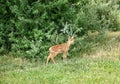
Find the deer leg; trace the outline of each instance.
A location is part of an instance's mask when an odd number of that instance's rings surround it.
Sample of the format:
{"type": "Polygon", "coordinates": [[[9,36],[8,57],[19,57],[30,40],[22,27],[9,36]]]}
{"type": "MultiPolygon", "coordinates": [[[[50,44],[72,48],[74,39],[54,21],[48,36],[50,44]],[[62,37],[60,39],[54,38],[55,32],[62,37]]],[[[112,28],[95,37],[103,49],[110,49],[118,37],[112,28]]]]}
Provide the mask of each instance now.
{"type": "Polygon", "coordinates": [[[65,51],[63,54],[63,59],[66,59],[67,57],[66,53],[67,54],[65,51]]]}
{"type": "Polygon", "coordinates": [[[51,58],[51,53],[47,58],[47,59],[46,66],[51,58]]]}
{"type": "Polygon", "coordinates": [[[54,58],[51,58],[51,59],[55,65],[55,61],[54,58]]]}
{"type": "Polygon", "coordinates": [[[46,66],[51,58],[51,60],[52,60],[55,65],[54,57],[58,54],[56,53],[50,53],[50,54],[47,59],[46,66]]]}
{"type": "Polygon", "coordinates": [[[59,53],[53,53],[51,57],[51,61],[52,60],[54,64],[56,63],[54,59],[54,57],[59,53]]]}

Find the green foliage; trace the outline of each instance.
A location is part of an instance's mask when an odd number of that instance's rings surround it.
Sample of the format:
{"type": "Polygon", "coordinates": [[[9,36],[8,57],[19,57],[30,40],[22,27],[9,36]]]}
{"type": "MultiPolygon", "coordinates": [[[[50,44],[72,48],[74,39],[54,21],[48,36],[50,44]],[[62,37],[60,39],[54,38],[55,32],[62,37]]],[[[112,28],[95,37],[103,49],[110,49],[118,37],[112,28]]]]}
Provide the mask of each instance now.
{"type": "Polygon", "coordinates": [[[70,50],[71,55],[69,55],[70,58],[73,57],[73,53],[75,56],[78,56],[78,53],[80,55],[81,58],[83,56],[83,54],[87,53],[86,54],[90,54],[92,50],[93,51],[94,48],[96,48],[96,46],[98,46],[100,43],[103,42],[102,40],[106,39],[102,35],[104,34],[101,34],[96,36],[88,36],[88,35],[84,35],[85,36],[79,37],[79,38],[76,38],[74,46],[72,47],[72,50],[70,50]],[[102,36],[102,37],[101,36],[102,36]],[[101,39],[102,38],[102,39],[101,39]],[[75,52],[75,53],[74,52],[75,52]]]}
{"type": "MultiPolygon", "coordinates": [[[[62,0],[11,0],[5,0],[7,1],[1,0],[0,3],[0,8],[1,6],[0,13],[0,48],[1,46],[0,53],[2,54],[11,53],[17,57],[20,56],[25,57],[31,59],[35,58],[38,59],[45,59],[48,54],[48,48],[52,45],[59,43],[61,43],[67,41],[68,35],[72,36],[73,34],[70,32],[73,32],[76,38],[78,40],[81,41],[81,45],[84,47],[85,40],[80,40],[79,37],[83,36],[84,39],[85,36],[89,30],[96,31],[103,31],[104,29],[115,30],[120,30],[120,24],[119,26],[120,21],[118,18],[119,12],[117,8],[118,8],[119,2],[117,1],[113,3],[109,1],[105,0],[95,0],[97,1],[91,0],[62,0]],[[64,30],[66,26],[63,24],[67,24],[66,23],[69,25],[65,32],[61,30],[64,30]]],[[[81,50],[85,50],[87,49],[88,51],[92,43],[88,44],[89,48],[86,48],[81,50]]],[[[72,50],[78,50],[79,52],[79,48],[77,48],[72,50]]],[[[80,44],[75,44],[76,46],[80,46],[80,44]]]]}

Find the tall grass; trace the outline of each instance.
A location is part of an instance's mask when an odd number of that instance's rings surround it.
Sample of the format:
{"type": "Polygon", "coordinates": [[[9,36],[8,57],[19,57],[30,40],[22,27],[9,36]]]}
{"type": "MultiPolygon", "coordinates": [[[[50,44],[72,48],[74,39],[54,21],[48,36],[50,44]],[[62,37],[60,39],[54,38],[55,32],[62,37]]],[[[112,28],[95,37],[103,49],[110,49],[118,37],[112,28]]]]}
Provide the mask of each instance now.
{"type": "Polygon", "coordinates": [[[48,66],[44,66],[46,65],[40,63],[36,64],[36,67],[26,66],[23,65],[24,69],[18,68],[17,68],[13,70],[9,70],[4,72],[0,74],[1,75],[0,79],[0,83],[3,84],[82,84],[80,83],[85,84],[119,84],[120,80],[120,73],[119,75],[120,67],[120,62],[119,60],[115,61],[117,60],[100,59],[84,58],[75,58],[70,60],[66,63],[64,62],[60,62],[56,64],[49,64],[48,66]]]}
{"type": "MultiPolygon", "coordinates": [[[[95,51],[91,52],[92,53],[87,56],[94,57],[105,57],[114,59],[119,58],[120,60],[120,32],[111,32],[107,31],[105,34],[104,40],[102,42],[103,44],[98,45],[100,46],[94,47],[95,49],[95,51]]],[[[93,35],[95,36],[97,34],[93,33],[95,34],[90,34],[93,35]]],[[[85,54],[84,56],[86,56],[85,54]]]]}

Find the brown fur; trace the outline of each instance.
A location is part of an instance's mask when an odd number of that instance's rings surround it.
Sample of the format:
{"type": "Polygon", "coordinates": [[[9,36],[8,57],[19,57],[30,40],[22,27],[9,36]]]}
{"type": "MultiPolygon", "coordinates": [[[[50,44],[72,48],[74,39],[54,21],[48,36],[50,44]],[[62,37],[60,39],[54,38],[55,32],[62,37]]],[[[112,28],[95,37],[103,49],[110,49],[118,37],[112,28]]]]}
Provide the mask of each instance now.
{"type": "Polygon", "coordinates": [[[56,56],[58,55],[56,54],[63,53],[63,58],[66,59],[67,57],[67,51],[68,51],[71,44],[74,43],[74,38],[72,36],[66,43],[55,45],[49,48],[49,55],[47,59],[46,65],[47,65],[50,59],[54,62],[52,63],[55,63],[54,58],[56,56]]]}

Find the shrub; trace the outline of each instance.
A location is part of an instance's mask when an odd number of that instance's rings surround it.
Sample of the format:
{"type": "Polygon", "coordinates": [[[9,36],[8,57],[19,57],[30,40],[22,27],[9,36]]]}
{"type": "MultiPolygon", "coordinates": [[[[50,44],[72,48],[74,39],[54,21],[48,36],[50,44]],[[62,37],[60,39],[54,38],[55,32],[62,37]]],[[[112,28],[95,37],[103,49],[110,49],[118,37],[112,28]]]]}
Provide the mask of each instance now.
{"type": "Polygon", "coordinates": [[[80,52],[87,52],[92,44],[94,43],[94,41],[89,44],[89,41],[87,44],[85,40],[87,38],[86,35],[89,30],[96,31],[102,31],[105,29],[115,30],[119,30],[119,26],[120,27],[118,18],[117,14],[119,14],[117,7],[118,3],[117,2],[113,3],[108,2],[110,1],[104,0],[95,0],[97,1],[91,0],[62,0],[11,0],[4,1],[2,0],[0,2],[1,11],[0,9],[1,16],[0,14],[0,45],[1,49],[0,52],[4,54],[7,53],[11,53],[15,55],[16,56],[22,56],[31,59],[31,58],[42,59],[46,58],[46,57],[48,53],[48,48],[52,45],[65,42],[68,35],[72,35],[71,31],[72,32],[74,32],[74,36],[75,34],[77,40],[81,42],[80,44],[76,44],[76,48],[77,51],[80,52]],[[81,49],[77,47],[81,45],[85,46],[83,50],[83,51],[79,50],[81,49]],[[64,28],[66,23],[69,25],[66,29],[64,28]],[[81,38],[85,38],[82,40],[78,38],[82,36],[84,36],[81,38]],[[60,30],[65,30],[63,31],[60,30]]]}

